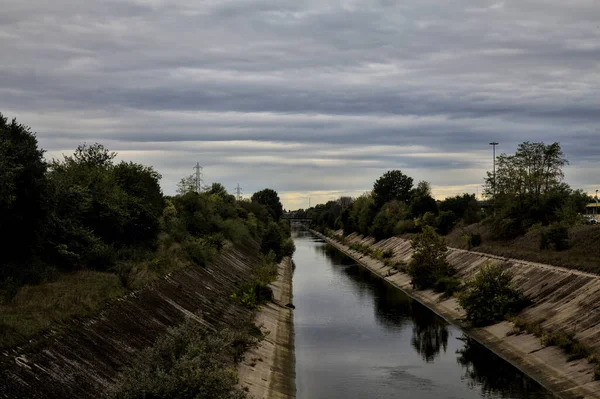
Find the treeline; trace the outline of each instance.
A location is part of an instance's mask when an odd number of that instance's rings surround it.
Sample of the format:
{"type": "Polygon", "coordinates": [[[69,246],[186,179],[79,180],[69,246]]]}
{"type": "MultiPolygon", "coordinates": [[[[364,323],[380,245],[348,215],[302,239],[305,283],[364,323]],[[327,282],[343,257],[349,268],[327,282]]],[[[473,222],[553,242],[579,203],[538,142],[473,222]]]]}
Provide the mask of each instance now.
{"type": "Polygon", "coordinates": [[[574,190],[565,182],[563,168],[568,164],[558,142],[551,144],[523,142],[514,155],[501,154],[497,158],[496,179],[491,171],[485,179],[484,194],[487,200],[480,203],[473,194],[463,194],[437,201],[432,197],[429,183],[423,180],[415,186],[412,178],[397,170],[388,171],[375,182],[372,190],[356,198],[345,197],[316,206],[307,210],[299,210],[294,213],[298,216],[313,218],[313,227],[320,229],[343,229],[345,235],[355,232],[381,239],[408,233],[420,233],[426,225],[433,228],[440,234],[445,235],[458,226],[464,226],[479,222],[488,226],[495,239],[511,239],[532,229],[549,226],[540,246],[551,246],[561,250],[567,228],[582,221],[582,214],[591,198],[581,190],[574,190]]]}
{"type": "Polygon", "coordinates": [[[2,256],[0,260],[0,296],[9,299],[23,283],[34,284],[53,279],[58,273],[82,270],[94,270],[118,273],[125,285],[134,262],[149,262],[158,268],[164,262],[172,262],[172,249],[192,262],[204,265],[229,242],[237,243],[252,238],[258,240],[264,253],[273,252],[273,258],[278,260],[294,251],[287,224],[279,221],[282,209],[277,193],[269,189],[256,193],[251,200],[238,201],[218,182],[202,193],[187,191],[173,197],[164,197],[159,184],[161,175],[151,167],[131,162],[115,162],[116,153],[110,151],[100,144],[80,145],[72,155],[47,162],[35,136],[30,129],[14,120],[10,122],[0,114],[0,230],[2,234],[2,256]]]}
{"type": "Polygon", "coordinates": [[[379,240],[393,236],[408,233],[420,233],[425,226],[432,226],[442,234],[447,234],[460,221],[467,223],[475,223],[481,219],[482,214],[474,194],[465,194],[448,198],[442,201],[436,201],[432,196],[429,182],[420,181],[415,187],[412,178],[405,175],[399,169],[387,172],[375,182],[372,190],[356,198],[343,197],[336,201],[331,201],[306,210],[298,210],[296,215],[311,217],[315,228],[322,230],[327,229],[343,229],[345,235],[355,232],[365,235],[370,235],[379,240]]]}

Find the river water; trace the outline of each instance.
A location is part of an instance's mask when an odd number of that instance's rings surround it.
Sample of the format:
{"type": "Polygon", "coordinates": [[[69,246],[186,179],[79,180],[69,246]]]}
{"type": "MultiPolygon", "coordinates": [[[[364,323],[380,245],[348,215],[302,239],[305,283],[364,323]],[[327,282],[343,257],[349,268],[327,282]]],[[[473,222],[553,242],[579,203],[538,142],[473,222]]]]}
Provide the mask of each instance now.
{"type": "Polygon", "coordinates": [[[307,231],[293,231],[297,250],[293,258],[296,265],[293,280],[296,371],[297,397],[313,399],[326,398],[415,398],[419,399],[438,398],[549,398],[553,397],[535,382],[485,348],[465,336],[461,330],[450,325],[431,311],[357,264],[353,260],[307,231]]]}

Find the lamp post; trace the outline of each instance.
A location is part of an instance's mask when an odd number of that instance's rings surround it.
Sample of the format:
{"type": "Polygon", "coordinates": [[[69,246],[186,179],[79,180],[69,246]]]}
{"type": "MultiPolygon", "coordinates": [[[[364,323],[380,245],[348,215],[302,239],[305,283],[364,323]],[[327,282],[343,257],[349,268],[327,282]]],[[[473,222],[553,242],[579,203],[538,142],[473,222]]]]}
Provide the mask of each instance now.
{"type": "Polygon", "coordinates": [[[495,216],[495,208],[496,188],[496,178],[495,159],[496,161],[495,151],[496,145],[500,144],[497,142],[490,142],[489,144],[493,146],[493,198],[494,214],[495,216]]]}
{"type": "Polygon", "coordinates": [[[596,206],[594,210],[594,214],[597,214],[598,212],[598,191],[600,190],[596,190],[596,197],[595,195],[596,206]]]}

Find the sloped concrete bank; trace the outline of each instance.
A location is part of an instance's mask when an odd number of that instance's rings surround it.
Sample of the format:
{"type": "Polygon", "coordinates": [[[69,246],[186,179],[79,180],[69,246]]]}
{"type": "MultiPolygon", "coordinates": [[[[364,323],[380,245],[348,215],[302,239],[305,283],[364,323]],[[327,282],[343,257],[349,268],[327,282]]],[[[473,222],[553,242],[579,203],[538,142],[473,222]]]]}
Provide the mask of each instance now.
{"type": "Polygon", "coordinates": [[[292,298],[292,286],[293,264],[292,259],[286,258],[279,266],[277,279],[272,285],[274,301],[263,306],[255,318],[255,324],[260,327],[263,332],[267,333],[266,338],[255,348],[246,353],[244,361],[240,365],[238,372],[240,379],[240,385],[255,399],[269,399],[294,398],[296,393],[295,380],[294,340],[293,323],[292,298]]]}
{"type": "Polygon", "coordinates": [[[139,351],[154,344],[171,327],[178,326],[190,316],[210,327],[235,326],[236,319],[250,317],[251,311],[231,300],[230,296],[240,284],[250,279],[254,268],[258,261],[259,245],[253,241],[245,245],[228,248],[208,267],[192,267],[173,273],[152,286],[127,296],[96,317],[80,321],[66,331],[37,338],[26,346],[7,351],[0,352],[0,398],[96,398],[107,397],[117,382],[123,369],[133,364],[139,351]]]}
{"type": "MultiPolygon", "coordinates": [[[[431,290],[419,291],[412,289],[409,276],[385,265],[381,262],[351,249],[348,245],[361,243],[383,251],[390,249],[394,252],[393,261],[408,262],[412,255],[411,241],[396,237],[377,242],[372,238],[353,234],[345,238],[347,245],[314,232],[359,263],[428,307],[451,323],[460,327],[469,335],[524,372],[561,398],[600,398],[600,382],[593,379],[594,365],[583,359],[569,362],[562,350],[556,347],[544,347],[538,338],[530,334],[506,335],[514,326],[509,322],[503,322],[484,328],[470,328],[463,322],[464,313],[455,298],[445,299],[431,290]]],[[[600,277],[582,272],[469,251],[449,248],[448,260],[457,269],[458,279],[467,280],[474,276],[481,264],[488,262],[498,264],[513,273],[516,285],[534,301],[534,305],[527,308],[519,316],[530,322],[541,322],[542,329],[553,332],[562,331],[576,333],[576,338],[590,348],[596,356],[600,355],[600,277]]]]}

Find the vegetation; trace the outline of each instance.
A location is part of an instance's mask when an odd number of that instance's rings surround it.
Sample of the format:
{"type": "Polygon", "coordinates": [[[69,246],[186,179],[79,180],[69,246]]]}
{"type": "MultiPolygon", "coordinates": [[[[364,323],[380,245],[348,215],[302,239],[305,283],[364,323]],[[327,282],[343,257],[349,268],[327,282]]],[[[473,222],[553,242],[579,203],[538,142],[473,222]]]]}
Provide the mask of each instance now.
{"type": "Polygon", "coordinates": [[[520,317],[516,317],[512,319],[514,327],[507,335],[516,335],[525,332],[534,335],[539,338],[542,345],[547,346],[558,346],[567,356],[567,360],[572,361],[585,358],[591,363],[597,363],[594,372],[594,380],[600,380],[600,366],[596,357],[592,353],[591,349],[579,341],[575,336],[575,331],[565,331],[551,332],[547,331],[542,328],[542,321],[528,322],[520,317]]]}
{"type": "Polygon", "coordinates": [[[533,225],[540,223],[545,226],[558,222],[573,224],[577,222],[577,215],[582,212],[589,201],[589,197],[581,191],[572,189],[563,181],[564,175],[563,169],[568,163],[563,153],[559,143],[550,144],[525,142],[519,145],[515,155],[500,154],[496,161],[497,167],[495,179],[492,173],[488,172],[486,180],[485,192],[491,200],[495,214],[492,220],[493,231],[498,238],[507,239],[513,238],[525,233],[533,225]]]}
{"type": "Polygon", "coordinates": [[[475,326],[484,326],[502,320],[507,317],[515,314],[526,306],[527,302],[523,294],[512,285],[512,275],[499,266],[489,263],[482,266],[474,279],[466,283],[464,288],[459,295],[459,302],[461,306],[466,312],[466,318],[475,326]]]}
{"type": "Polygon", "coordinates": [[[413,286],[418,289],[436,288],[441,289],[445,292],[449,285],[447,279],[451,277],[455,274],[454,268],[447,262],[446,258],[447,248],[443,239],[437,235],[432,227],[426,226],[423,230],[423,232],[412,240],[412,246],[414,253],[408,268],[409,275],[411,276],[413,286]]]}
{"type": "Polygon", "coordinates": [[[238,201],[217,182],[197,193],[193,185],[181,186],[178,196],[165,197],[160,188],[160,174],[151,167],[129,162],[115,162],[116,154],[100,144],[81,144],[73,153],[59,160],[45,161],[34,134],[26,127],[14,121],[10,123],[0,114],[0,228],[6,232],[3,243],[3,256],[0,260],[0,347],[9,347],[23,342],[43,330],[60,328],[74,317],[88,316],[98,312],[103,306],[130,291],[139,289],[168,273],[192,265],[206,266],[228,245],[256,240],[265,254],[273,253],[276,261],[293,253],[294,246],[285,223],[277,223],[282,207],[276,192],[268,188],[256,194],[253,201],[238,201]]]}
{"type": "Polygon", "coordinates": [[[413,179],[397,170],[387,172],[374,183],[373,190],[354,199],[347,197],[321,204],[307,210],[301,209],[293,213],[299,217],[309,217],[313,219],[313,228],[322,231],[326,229],[343,229],[344,234],[358,233],[364,235],[370,235],[379,240],[391,237],[395,235],[419,233],[427,226],[432,227],[442,234],[447,234],[461,221],[475,222],[480,220],[481,212],[474,195],[466,194],[437,201],[432,196],[429,182],[421,181],[413,188],[413,179]]]}
{"type": "Polygon", "coordinates": [[[126,372],[115,393],[115,397],[124,399],[145,398],[191,398],[239,399],[247,397],[244,391],[235,386],[238,382],[236,364],[247,349],[257,344],[262,338],[261,331],[246,320],[234,328],[223,328],[217,331],[210,331],[196,321],[190,319],[180,327],[172,329],[152,347],[143,351],[135,365],[126,372]]]}

